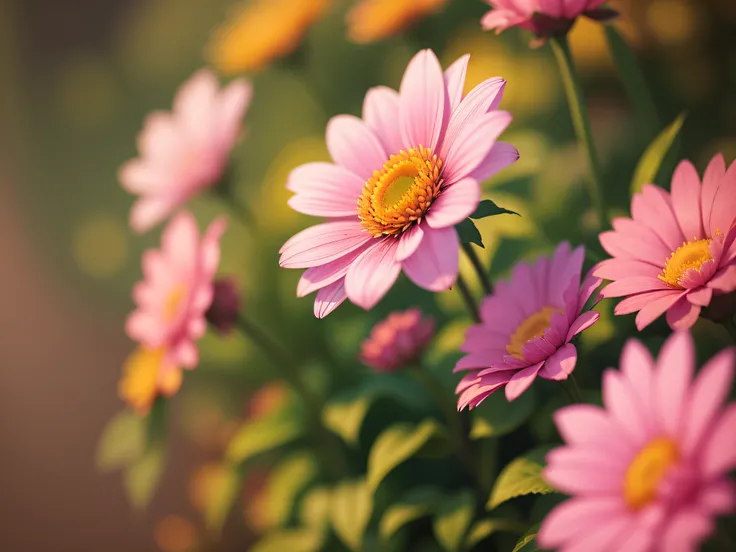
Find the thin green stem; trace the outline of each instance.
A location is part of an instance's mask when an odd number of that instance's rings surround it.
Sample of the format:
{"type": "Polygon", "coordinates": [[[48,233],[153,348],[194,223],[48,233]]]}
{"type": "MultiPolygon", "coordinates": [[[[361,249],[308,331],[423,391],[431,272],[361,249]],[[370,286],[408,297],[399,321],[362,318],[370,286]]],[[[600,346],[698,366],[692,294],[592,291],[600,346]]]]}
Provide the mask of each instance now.
{"type": "Polygon", "coordinates": [[[563,389],[566,393],[571,403],[580,403],[584,402],[581,391],[574,376],[574,374],[570,374],[566,380],[561,380],[560,383],[563,389]]]}
{"type": "Polygon", "coordinates": [[[480,440],[480,449],[478,457],[479,466],[478,467],[480,481],[479,482],[480,486],[486,497],[491,493],[498,469],[498,450],[499,440],[495,438],[480,440]]]}
{"type": "Polygon", "coordinates": [[[483,288],[485,295],[493,295],[493,285],[488,274],[483,265],[480,259],[470,243],[462,243],[462,247],[473,267],[483,288]]]}
{"type": "Polygon", "coordinates": [[[466,306],[474,322],[479,323],[480,319],[477,305],[472,295],[466,282],[461,274],[458,274],[456,283],[466,306]]]}
{"type": "Polygon", "coordinates": [[[589,118],[579,78],[576,71],[566,36],[562,35],[553,37],[549,41],[556,58],[563,82],[568,102],[572,120],[579,144],[586,152],[590,171],[589,188],[590,199],[598,216],[598,223],[601,227],[608,220],[603,200],[602,173],[593,137],[589,118]]]}
{"type": "Polygon", "coordinates": [[[732,317],[728,317],[722,321],[723,325],[728,332],[732,340],[736,343],[736,321],[732,317]]]}

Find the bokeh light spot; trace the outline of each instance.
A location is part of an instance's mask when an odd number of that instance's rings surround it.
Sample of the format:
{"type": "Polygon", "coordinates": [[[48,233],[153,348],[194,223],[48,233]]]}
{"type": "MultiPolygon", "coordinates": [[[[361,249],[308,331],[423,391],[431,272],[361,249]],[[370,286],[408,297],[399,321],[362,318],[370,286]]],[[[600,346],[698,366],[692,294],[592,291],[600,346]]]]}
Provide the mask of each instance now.
{"type": "Polygon", "coordinates": [[[186,552],[194,547],[196,540],[196,533],[195,529],[191,523],[183,517],[176,515],[168,515],[159,521],[156,525],[154,536],[157,546],[165,552],[186,552]]]}
{"type": "Polygon", "coordinates": [[[105,278],[114,275],[123,267],[127,254],[127,230],[124,224],[113,216],[105,213],[98,213],[90,216],[82,220],[73,231],[72,242],[72,251],[75,262],[81,271],[89,276],[96,278],[105,278]]]}

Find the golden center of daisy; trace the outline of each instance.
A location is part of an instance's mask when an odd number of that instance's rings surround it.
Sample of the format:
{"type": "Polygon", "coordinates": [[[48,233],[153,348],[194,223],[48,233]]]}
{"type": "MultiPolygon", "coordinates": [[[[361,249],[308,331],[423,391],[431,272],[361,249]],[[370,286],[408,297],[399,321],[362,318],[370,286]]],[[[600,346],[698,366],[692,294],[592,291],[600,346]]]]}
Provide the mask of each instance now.
{"type": "Polygon", "coordinates": [[[358,213],[362,226],[375,237],[386,235],[399,235],[421,219],[428,211],[432,203],[439,195],[442,183],[442,161],[427,148],[419,146],[390,157],[380,170],[375,171],[364,187],[358,202],[358,213]]]}
{"type": "Polygon", "coordinates": [[[712,259],[710,248],[711,239],[701,239],[683,243],[683,245],[673,252],[667,261],[662,273],[657,277],[672,287],[683,288],[680,281],[685,272],[690,269],[699,270],[703,263],[712,259]]]}
{"type": "Polygon", "coordinates": [[[638,453],[629,466],[624,477],[623,488],[624,500],[631,510],[639,510],[647,505],[656,498],[659,485],[662,479],[670,468],[679,461],[679,453],[676,443],[667,437],[661,437],[652,441],[638,453]]]}
{"type": "Polygon", "coordinates": [[[163,317],[164,321],[169,322],[175,317],[185,297],[187,290],[185,284],[177,284],[168,294],[163,303],[163,317]]]}
{"type": "Polygon", "coordinates": [[[506,347],[507,352],[512,356],[521,360],[524,359],[522,348],[525,343],[535,338],[542,337],[544,333],[550,326],[550,322],[552,315],[556,312],[561,312],[561,309],[550,306],[545,306],[539,311],[531,315],[522,321],[510,338],[510,342],[506,347]]]}

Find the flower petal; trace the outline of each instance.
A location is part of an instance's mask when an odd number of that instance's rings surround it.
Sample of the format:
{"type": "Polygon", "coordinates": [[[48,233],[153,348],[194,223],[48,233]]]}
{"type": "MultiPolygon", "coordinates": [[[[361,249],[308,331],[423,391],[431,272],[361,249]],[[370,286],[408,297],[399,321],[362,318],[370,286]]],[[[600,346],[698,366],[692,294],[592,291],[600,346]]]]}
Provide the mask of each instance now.
{"type": "Polygon", "coordinates": [[[379,170],[388,159],[388,155],[376,134],[359,118],[349,115],[339,115],[332,118],[328,123],[326,131],[326,141],[328,150],[335,163],[351,171],[366,182],[371,177],[374,171],[379,170]]]}
{"type": "Polygon", "coordinates": [[[465,81],[468,63],[470,58],[470,54],[466,54],[455,61],[444,73],[444,78],[448,96],[450,109],[451,114],[458,106],[463,98],[465,81]]]}
{"type": "Polygon", "coordinates": [[[323,223],[308,228],[291,237],[281,248],[280,266],[286,268],[307,268],[324,264],[334,261],[372,240],[372,236],[362,229],[360,222],[356,221],[339,221],[323,223]]]}
{"type": "Polygon", "coordinates": [[[341,279],[319,290],[315,298],[314,307],[314,316],[321,319],[325,317],[336,309],[347,297],[344,285],[344,279],[341,279]]]}
{"type": "Polygon", "coordinates": [[[330,163],[316,162],[302,165],[291,171],[287,180],[286,188],[298,194],[289,199],[289,205],[297,211],[311,216],[344,217],[357,215],[357,199],[361,193],[364,183],[355,173],[341,166],[330,163]]]}
{"type": "Polygon", "coordinates": [[[687,239],[700,239],[704,236],[701,215],[700,199],[701,189],[700,178],[694,166],[689,161],[683,160],[677,167],[672,177],[671,186],[672,205],[682,232],[687,239]]]}
{"type": "Polygon", "coordinates": [[[411,228],[400,236],[396,256],[396,260],[401,262],[405,260],[413,254],[419,246],[424,236],[424,232],[421,224],[414,224],[411,228]]]}
{"type": "Polygon", "coordinates": [[[723,474],[736,468],[736,439],[733,438],[736,433],[736,403],[730,403],[723,411],[711,428],[702,453],[704,477],[711,477],[723,474]]]}
{"type": "Polygon", "coordinates": [[[471,178],[465,178],[443,189],[438,198],[430,207],[425,219],[429,226],[436,229],[456,225],[473,213],[478,207],[481,197],[481,191],[479,183],[471,178]]]}
{"type": "Polygon", "coordinates": [[[513,401],[529,388],[536,378],[537,374],[545,362],[541,362],[523,369],[516,372],[506,385],[505,390],[506,397],[509,402],[513,401]]]}
{"type": "Polygon", "coordinates": [[[676,291],[667,295],[667,291],[658,291],[661,295],[645,305],[638,313],[636,319],[636,327],[640,331],[650,324],[670,308],[681,298],[683,294],[676,291]]]}
{"type": "Polygon", "coordinates": [[[388,154],[391,155],[399,153],[404,147],[401,135],[400,122],[400,104],[399,95],[396,91],[384,86],[379,86],[370,89],[365,97],[363,107],[363,119],[368,127],[378,136],[388,154]]]}
{"type": "Polygon", "coordinates": [[[695,305],[688,301],[686,296],[681,296],[672,306],[668,308],[666,315],[666,319],[670,327],[674,330],[682,330],[691,328],[695,323],[700,315],[701,307],[695,305]]]}
{"type": "Polygon", "coordinates": [[[577,352],[575,346],[570,343],[567,343],[546,360],[542,369],[540,370],[539,375],[545,379],[558,381],[567,379],[574,369],[576,365],[577,357],[577,352]]]}
{"type": "Polygon", "coordinates": [[[410,62],[403,76],[400,88],[400,111],[399,115],[402,140],[405,148],[424,146],[434,151],[442,136],[443,131],[450,114],[449,102],[446,92],[443,73],[439,61],[434,53],[429,49],[418,52],[410,62]]]}
{"type": "Polygon", "coordinates": [[[673,333],[663,345],[658,356],[655,374],[655,402],[661,426],[667,435],[675,436],[678,432],[685,409],[688,390],[692,379],[695,362],[694,342],[689,332],[682,331],[673,333]]]}
{"type": "Polygon", "coordinates": [[[376,242],[364,251],[351,265],[345,278],[345,288],[347,295],[353,303],[366,310],[373,308],[394,284],[401,270],[401,264],[395,258],[397,243],[393,238],[386,238],[376,242]]]}
{"type": "Polygon", "coordinates": [[[513,145],[503,142],[496,142],[483,160],[469,176],[481,183],[489,179],[497,173],[516,162],[520,156],[518,150],[513,145]]]}
{"type": "Polygon", "coordinates": [[[408,278],[420,287],[431,291],[438,292],[450,289],[454,284],[457,277],[459,264],[459,239],[453,226],[439,229],[433,229],[423,225],[424,237],[414,254],[402,262],[403,269],[408,278]]]}

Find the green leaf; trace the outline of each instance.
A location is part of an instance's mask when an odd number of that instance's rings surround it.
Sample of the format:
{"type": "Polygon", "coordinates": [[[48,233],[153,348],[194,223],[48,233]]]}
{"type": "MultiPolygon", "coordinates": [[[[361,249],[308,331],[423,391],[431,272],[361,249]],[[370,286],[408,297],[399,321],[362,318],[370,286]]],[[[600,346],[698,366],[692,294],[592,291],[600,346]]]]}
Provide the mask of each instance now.
{"type": "Polygon", "coordinates": [[[654,137],[661,127],[655,102],[652,97],[644,75],[631,49],[623,37],[619,34],[614,25],[604,25],[606,38],[623,86],[636,115],[635,120],[644,132],[646,140],[650,140],[654,137]]]}
{"type": "Polygon", "coordinates": [[[293,413],[282,411],[266,417],[246,421],[240,428],[229,443],[225,456],[228,461],[235,464],[241,464],[261,454],[272,450],[291,442],[301,435],[304,429],[302,417],[298,416],[293,413]]]}
{"type": "Polygon", "coordinates": [[[436,538],[446,552],[455,552],[460,550],[474,517],[475,501],[473,492],[465,490],[442,502],[434,519],[433,527],[436,538]]]}
{"type": "Polygon", "coordinates": [[[519,540],[514,548],[512,552],[536,552],[539,550],[535,543],[535,539],[541,525],[537,524],[529,529],[519,540]]]}
{"type": "Polygon", "coordinates": [[[486,199],[480,202],[475,212],[469,216],[472,219],[481,219],[502,214],[511,214],[520,216],[519,213],[500,207],[490,200],[486,199]]]}
{"type": "Polygon", "coordinates": [[[482,237],[476,226],[470,218],[467,218],[454,226],[462,243],[472,243],[484,248],[482,237]]]}
{"type": "Polygon", "coordinates": [[[295,503],[299,495],[310,482],[315,478],[318,468],[314,455],[307,453],[298,453],[281,462],[269,475],[266,490],[267,501],[265,507],[269,526],[283,526],[288,523],[295,503]]]}
{"type": "Polygon", "coordinates": [[[556,491],[542,479],[541,473],[544,466],[544,456],[553,447],[540,447],[532,450],[510,462],[501,472],[496,480],[487,505],[487,509],[492,509],[504,502],[513,498],[529,494],[548,494],[556,491]]]}
{"type": "Polygon", "coordinates": [[[306,526],[324,529],[329,522],[331,501],[331,489],[324,487],[313,487],[302,499],[299,511],[299,520],[301,524],[306,526]]]}
{"type": "Polygon", "coordinates": [[[356,387],[343,392],[329,400],[322,412],[322,419],[324,424],[351,445],[357,445],[360,431],[365,417],[373,404],[380,398],[389,398],[413,407],[421,407],[421,401],[417,399],[422,395],[416,388],[416,384],[410,380],[401,379],[391,374],[376,374],[366,379],[356,387]]]}
{"type": "Polygon", "coordinates": [[[163,446],[157,446],[148,449],[143,455],[128,466],[124,472],[123,483],[128,498],[134,508],[141,509],[147,506],[155,491],[162,475],[165,462],[165,451],[163,446]]]}
{"type": "Polygon", "coordinates": [[[323,532],[313,529],[301,529],[288,529],[282,530],[268,534],[250,548],[250,552],[315,552],[321,549],[323,544],[324,536],[323,532]]]}
{"type": "Polygon", "coordinates": [[[145,450],[146,434],[146,423],[144,418],[128,410],[124,410],[115,415],[107,424],[100,438],[96,455],[96,463],[99,468],[105,471],[123,467],[141,456],[145,450]]]}
{"type": "Polygon", "coordinates": [[[387,541],[400,529],[411,522],[431,514],[441,498],[441,493],[438,489],[431,487],[421,487],[412,490],[408,493],[398,502],[389,507],[383,515],[379,524],[379,534],[384,541],[387,541]]]}
{"type": "Polygon", "coordinates": [[[435,420],[428,419],[417,425],[406,423],[401,423],[393,425],[382,432],[375,441],[370,451],[367,464],[367,480],[369,488],[375,490],[383,479],[397,466],[418,453],[434,439],[444,436],[441,428],[435,420]]]}
{"type": "Polygon", "coordinates": [[[470,549],[494,533],[507,531],[519,533],[519,523],[508,519],[484,519],[475,523],[468,533],[464,546],[465,549],[470,549]]]}
{"type": "Polygon", "coordinates": [[[205,501],[205,510],[204,514],[206,527],[212,531],[219,533],[222,529],[229,514],[242,489],[244,477],[241,469],[228,465],[224,465],[212,482],[205,501]]]}
{"type": "Polygon", "coordinates": [[[521,426],[533,413],[535,406],[535,388],[531,387],[514,401],[509,402],[503,393],[494,393],[484,401],[482,405],[471,411],[471,430],[470,435],[471,439],[477,439],[497,437],[507,434],[521,426]]]}
{"type": "Polygon", "coordinates": [[[330,519],[336,534],[352,551],[359,551],[362,547],[363,535],[372,515],[373,507],[373,498],[371,488],[370,490],[363,479],[352,482],[343,482],[333,489],[330,510],[330,519]]]}
{"type": "Polygon", "coordinates": [[[645,184],[655,182],[658,173],[665,157],[672,146],[686,118],[686,113],[681,113],[669,126],[662,131],[648,147],[638,162],[631,184],[631,194],[640,192],[645,184]]]}

